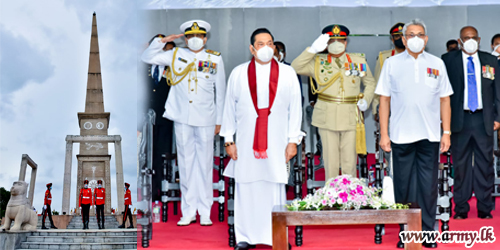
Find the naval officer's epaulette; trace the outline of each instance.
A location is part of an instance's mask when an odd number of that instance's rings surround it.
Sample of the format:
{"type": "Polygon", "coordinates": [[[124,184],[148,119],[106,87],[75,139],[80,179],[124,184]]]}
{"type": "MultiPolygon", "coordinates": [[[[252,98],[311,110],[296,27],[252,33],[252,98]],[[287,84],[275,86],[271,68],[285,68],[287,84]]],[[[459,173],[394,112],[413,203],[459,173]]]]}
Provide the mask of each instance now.
{"type": "Polygon", "coordinates": [[[206,53],[213,54],[213,55],[220,56],[221,53],[219,52],[208,49],[206,49],[206,53]]]}
{"type": "Polygon", "coordinates": [[[365,58],[366,57],[364,53],[352,53],[350,52],[347,54],[357,56],[365,58]]]}

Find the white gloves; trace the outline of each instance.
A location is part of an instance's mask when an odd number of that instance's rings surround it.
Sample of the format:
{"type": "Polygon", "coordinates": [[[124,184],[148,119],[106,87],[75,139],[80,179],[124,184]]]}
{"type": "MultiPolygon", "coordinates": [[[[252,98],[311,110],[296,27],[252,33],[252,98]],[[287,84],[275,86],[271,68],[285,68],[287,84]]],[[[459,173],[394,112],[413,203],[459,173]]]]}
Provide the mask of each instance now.
{"type": "Polygon", "coordinates": [[[130,205],[128,205],[129,209],[131,209],[133,207],[130,205]]]}
{"type": "Polygon", "coordinates": [[[44,205],[43,209],[46,209],[47,207],[48,206],[44,205]]]}
{"type": "Polygon", "coordinates": [[[82,208],[83,207],[79,207],[80,211],[82,208]]]}
{"type": "Polygon", "coordinates": [[[361,99],[359,101],[358,99],[357,105],[360,110],[361,111],[363,112],[367,110],[368,106],[367,102],[365,101],[367,100],[361,99]]]}
{"type": "Polygon", "coordinates": [[[322,34],[316,39],[308,50],[308,52],[316,54],[317,53],[324,51],[328,45],[328,41],[330,40],[330,36],[327,34],[322,34]]]}

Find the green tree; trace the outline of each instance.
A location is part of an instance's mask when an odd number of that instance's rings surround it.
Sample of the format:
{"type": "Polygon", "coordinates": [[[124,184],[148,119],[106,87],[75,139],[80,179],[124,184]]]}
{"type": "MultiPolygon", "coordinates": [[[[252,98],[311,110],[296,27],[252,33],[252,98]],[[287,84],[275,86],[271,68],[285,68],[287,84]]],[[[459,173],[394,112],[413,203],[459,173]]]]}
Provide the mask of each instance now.
{"type": "Polygon", "coordinates": [[[0,188],[0,219],[4,217],[5,216],[5,212],[8,202],[10,198],[10,191],[7,191],[5,188],[1,187],[0,188]]]}

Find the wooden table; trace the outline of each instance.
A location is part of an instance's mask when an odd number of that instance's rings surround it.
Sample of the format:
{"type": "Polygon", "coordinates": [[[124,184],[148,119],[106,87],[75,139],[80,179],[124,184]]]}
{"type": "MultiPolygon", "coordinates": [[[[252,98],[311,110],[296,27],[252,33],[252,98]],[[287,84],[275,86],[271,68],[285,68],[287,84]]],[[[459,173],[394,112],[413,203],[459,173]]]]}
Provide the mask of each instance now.
{"type": "MultiPolygon", "coordinates": [[[[368,210],[370,209],[356,211],[352,210],[345,211],[341,210],[315,211],[289,211],[283,206],[275,206],[272,213],[273,247],[274,250],[288,250],[287,226],[292,225],[344,225],[367,224],[405,224],[405,231],[421,231],[421,209],[385,210],[368,210]]],[[[422,249],[421,243],[409,243],[405,245],[405,249],[422,249]]]]}

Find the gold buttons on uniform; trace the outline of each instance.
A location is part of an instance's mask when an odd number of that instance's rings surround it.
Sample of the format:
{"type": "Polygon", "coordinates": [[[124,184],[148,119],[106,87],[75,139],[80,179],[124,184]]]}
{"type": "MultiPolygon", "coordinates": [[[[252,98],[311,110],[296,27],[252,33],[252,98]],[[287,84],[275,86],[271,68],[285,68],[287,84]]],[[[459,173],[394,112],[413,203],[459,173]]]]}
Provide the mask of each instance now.
{"type": "Polygon", "coordinates": [[[189,102],[190,103],[192,103],[191,99],[189,102]]]}
{"type": "Polygon", "coordinates": [[[153,93],[154,92],[157,90],[153,89],[153,93]]]}
{"type": "Polygon", "coordinates": [[[194,89],[191,89],[191,91],[194,91],[194,89]]]}

